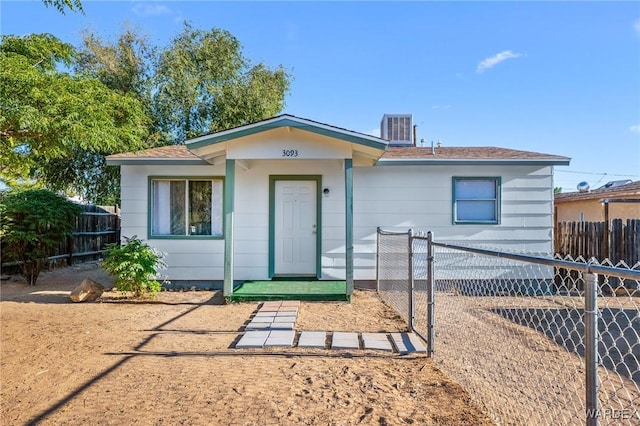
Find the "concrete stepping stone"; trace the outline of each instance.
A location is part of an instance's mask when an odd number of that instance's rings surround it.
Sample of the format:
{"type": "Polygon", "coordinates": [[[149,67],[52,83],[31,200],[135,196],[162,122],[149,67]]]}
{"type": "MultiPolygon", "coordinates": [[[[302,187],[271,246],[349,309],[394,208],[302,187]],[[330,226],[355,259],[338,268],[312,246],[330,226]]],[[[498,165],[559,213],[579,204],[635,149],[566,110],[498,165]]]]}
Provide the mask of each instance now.
{"type": "Polygon", "coordinates": [[[289,322],[294,323],[296,320],[296,316],[277,316],[275,317],[274,317],[272,322],[275,323],[282,323],[289,322]]]}
{"type": "Polygon", "coordinates": [[[300,305],[300,301],[282,301],[281,303],[281,307],[294,307],[298,308],[300,305]]]}
{"type": "Polygon", "coordinates": [[[295,330],[272,330],[269,335],[264,344],[265,347],[282,346],[291,347],[293,343],[295,336],[295,330]]]}
{"type": "Polygon", "coordinates": [[[294,328],[294,322],[274,322],[270,324],[269,329],[274,330],[293,330],[294,328]]]}
{"type": "Polygon", "coordinates": [[[359,349],[360,345],[359,344],[358,333],[352,332],[334,332],[332,338],[331,349],[359,349]]]}
{"type": "Polygon", "coordinates": [[[299,309],[294,307],[281,307],[277,312],[278,315],[297,315],[299,309]]]}
{"type": "Polygon", "coordinates": [[[298,347],[309,348],[325,348],[326,336],[327,333],[323,331],[302,331],[300,335],[298,343],[298,347]]]}
{"type": "Polygon", "coordinates": [[[245,330],[268,330],[270,327],[272,323],[271,321],[251,321],[250,323],[245,326],[245,330]]]}
{"type": "Polygon", "coordinates": [[[393,351],[392,345],[388,338],[386,333],[362,333],[362,337],[364,346],[364,349],[371,349],[378,350],[393,351]]]}
{"type": "Polygon", "coordinates": [[[397,350],[400,354],[415,353],[426,353],[426,349],[420,340],[415,334],[411,333],[391,333],[391,337],[395,346],[397,350]]]}
{"type": "Polygon", "coordinates": [[[276,306],[270,306],[264,307],[263,305],[258,311],[258,313],[263,313],[270,312],[277,313],[280,309],[280,307],[276,306]]]}
{"type": "Polygon", "coordinates": [[[262,308],[271,308],[275,307],[277,308],[281,306],[282,302],[283,301],[268,301],[262,303],[262,308]]]}
{"type": "Polygon", "coordinates": [[[236,348],[262,348],[270,334],[270,331],[248,331],[241,338],[236,345],[236,348]]]}
{"type": "Polygon", "coordinates": [[[254,318],[274,318],[277,314],[277,312],[268,312],[258,311],[254,316],[254,318]]]}

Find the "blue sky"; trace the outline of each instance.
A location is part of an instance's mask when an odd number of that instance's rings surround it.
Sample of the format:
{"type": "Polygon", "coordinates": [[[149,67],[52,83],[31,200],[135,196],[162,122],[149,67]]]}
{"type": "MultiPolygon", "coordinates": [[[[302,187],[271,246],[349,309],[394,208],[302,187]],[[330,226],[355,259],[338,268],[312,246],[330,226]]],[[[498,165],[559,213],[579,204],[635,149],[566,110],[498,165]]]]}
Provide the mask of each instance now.
{"type": "Polygon", "coordinates": [[[64,15],[38,1],[1,1],[1,34],[49,33],[78,46],[82,29],[90,28],[105,38],[117,36],[126,21],[146,33],[154,44],[165,45],[180,32],[184,19],[200,29],[222,28],[231,32],[243,44],[245,56],[272,66],[281,64],[294,75],[284,112],[365,133],[377,132],[383,113],[413,113],[419,139],[439,141],[448,146],[495,146],[569,156],[572,166],[556,168],[555,183],[566,191],[573,191],[579,181],[588,181],[594,188],[614,179],[640,180],[640,2],[218,2],[84,1],[85,15],[69,12],[64,15]]]}

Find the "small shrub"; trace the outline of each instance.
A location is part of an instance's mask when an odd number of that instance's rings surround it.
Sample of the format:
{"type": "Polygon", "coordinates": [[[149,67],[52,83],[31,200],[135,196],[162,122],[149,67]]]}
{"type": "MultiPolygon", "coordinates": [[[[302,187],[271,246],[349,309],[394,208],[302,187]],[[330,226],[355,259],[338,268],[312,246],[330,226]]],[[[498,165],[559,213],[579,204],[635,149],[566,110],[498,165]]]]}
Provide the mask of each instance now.
{"type": "Polygon", "coordinates": [[[74,228],[76,217],[81,214],[82,208],[69,200],[48,190],[42,189],[18,190],[3,194],[0,203],[0,215],[1,219],[0,236],[2,242],[3,258],[19,262],[22,275],[30,285],[34,286],[40,273],[47,265],[48,256],[52,255],[56,248],[70,236],[74,228]]]}
{"type": "Polygon", "coordinates": [[[159,270],[165,268],[164,255],[134,236],[125,240],[125,244],[121,245],[117,243],[107,245],[107,251],[101,267],[116,278],[115,288],[122,292],[132,292],[135,297],[149,296],[153,297],[161,288],[161,284],[157,279],[159,270]]]}

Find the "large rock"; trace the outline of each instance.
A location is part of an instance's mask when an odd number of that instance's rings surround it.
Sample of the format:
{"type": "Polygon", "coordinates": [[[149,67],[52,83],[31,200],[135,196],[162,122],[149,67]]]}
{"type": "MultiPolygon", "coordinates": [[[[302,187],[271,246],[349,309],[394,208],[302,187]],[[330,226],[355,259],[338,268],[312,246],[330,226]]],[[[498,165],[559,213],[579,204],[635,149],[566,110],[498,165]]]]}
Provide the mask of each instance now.
{"type": "Polygon", "coordinates": [[[87,278],[82,281],[70,294],[70,298],[72,302],[91,302],[96,300],[101,297],[105,289],[104,286],[92,280],[87,278]]]}

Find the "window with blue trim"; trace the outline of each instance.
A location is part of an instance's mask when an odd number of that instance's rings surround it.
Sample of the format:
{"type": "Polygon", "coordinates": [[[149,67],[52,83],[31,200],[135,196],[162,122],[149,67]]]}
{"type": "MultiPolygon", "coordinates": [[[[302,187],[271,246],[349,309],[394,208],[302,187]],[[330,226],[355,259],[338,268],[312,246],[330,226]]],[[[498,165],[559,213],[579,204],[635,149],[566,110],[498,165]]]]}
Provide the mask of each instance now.
{"type": "Polygon", "coordinates": [[[151,221],[150,225],[151,237],[190,236],[200,236],[221,237],[223,232],[223,183],[222,179],[183,179],[163,178],[151,180],[151,221]]]}
{"type": "Polygon", "coordinates": [[[500,178],[453,177],[453,211],[455,224],[498,224],[500,217],[500,178]]]}

